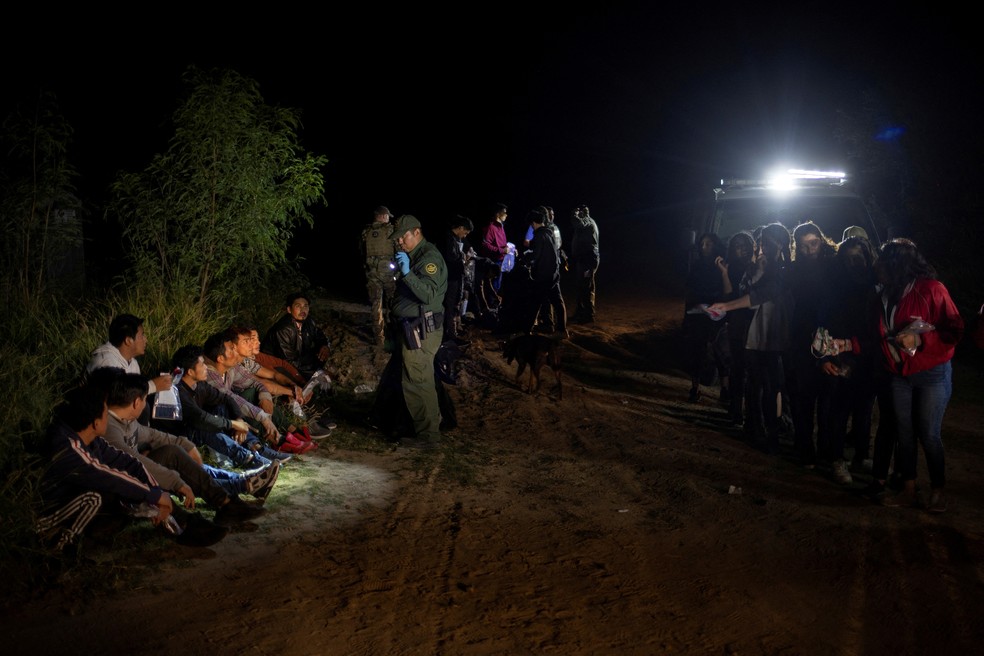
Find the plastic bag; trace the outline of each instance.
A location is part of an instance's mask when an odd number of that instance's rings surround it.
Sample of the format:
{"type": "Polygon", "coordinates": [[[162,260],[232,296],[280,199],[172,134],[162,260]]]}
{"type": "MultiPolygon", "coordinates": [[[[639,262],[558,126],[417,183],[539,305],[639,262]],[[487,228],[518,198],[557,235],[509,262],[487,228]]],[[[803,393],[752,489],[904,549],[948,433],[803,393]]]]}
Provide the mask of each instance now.
{"type": "Polygon", "coordinates": [[[921,334],[935,330],[935,326],[925,321],[920,317],[912,317],[913,321],[903,329],[898,332],[898,334],[921,334]]]}
{"type": "Polygon", "coordinates": [[[836,356],[841,352],[836,340],[832,337],[827,329],[823,327],[818,327],[815,332],[811,345],[811,349],[814,357],[818,358],[836,356]]]}
{"type": "Polygon", "coordinates": [[[727,313],[723,311],[712,310],[709,304],[699,304],[692,307],[685,312],[688,314],[704,314],[714,321],[718,321],[725,317],[727,313]]]}
{"type": "Polygon", "coordinates": [[[177,387],[180,382],[183,370],[179,369],[175,369],[172,373],[172,384],[170,388],[166,390],[156,392],[152,410],[152,415],[153,419],[180,421],[183,417],[182,409],[177,387]]]}
{"type": "Polygon", "coordinates": [[[502,272],[509,272],[514,268],[516,260],[517,250],[515,245],[511,242],[507,242],[507,252],[504,256],[500,267],[502,272]]]}
{"type": "MultiPolygon", "coordinates": [[[[925,321],[920,317],[911,317],[912,321],[904,328],[898,331],[897,335],[903,335],[907,334],[920,335],[935,330],[935,326],[925,321]]],[[[914,356],[918,349],[915,347],[901,349],[910,356],[914,356]]]]}

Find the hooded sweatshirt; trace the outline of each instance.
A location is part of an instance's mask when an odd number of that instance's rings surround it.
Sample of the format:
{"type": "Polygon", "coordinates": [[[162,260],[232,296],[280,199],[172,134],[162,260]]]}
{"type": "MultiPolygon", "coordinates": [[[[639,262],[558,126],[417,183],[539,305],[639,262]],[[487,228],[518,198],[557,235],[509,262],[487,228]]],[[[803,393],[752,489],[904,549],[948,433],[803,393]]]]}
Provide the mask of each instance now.
{"type": "MultiPolygon", "coordinates": [[[[86,368],[87,373],[91,372],[98,368],[107,367],[122,369],[128,373],[141,374],[140,366],[136,359],[126,360],[117,347],[107,341],[92,352],[90,360],[86,368]]],[[[149,386],[148,394],[153,394],[157,391],[156,386],[153,380],[148,380],[149,386]]]]}

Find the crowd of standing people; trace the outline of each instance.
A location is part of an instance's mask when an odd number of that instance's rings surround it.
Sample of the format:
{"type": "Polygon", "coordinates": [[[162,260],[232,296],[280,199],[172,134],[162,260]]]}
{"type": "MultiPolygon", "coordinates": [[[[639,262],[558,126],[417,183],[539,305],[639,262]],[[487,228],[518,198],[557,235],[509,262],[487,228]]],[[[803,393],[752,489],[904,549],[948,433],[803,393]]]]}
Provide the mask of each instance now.
{"type": "Polygon", "coordinates": [[[859,227],[848,228],[837,244],[813,222],[805,221],[791,231],[777,222],[731,236],[725,245],[715,234],[700,235],[687,285],[686,312],[683,325],[691,377],[690,402],[700,402],[703,384],[716,380],[730,420],[741,427],[748,442],[770,454],[779,454],[781,437],[790,436],[795,456],[806,468],[824,467],[839,484],[853,484],[852,471],[871,473],[871,482],[862,493],[888,506],[923,507],[936,514],[946,510],[944,449],[941,434],[942,420],[952,389],[951,361],[965,325],[948,291],[912,240],[896,237],[876,247],[859,227]],[[931,492],[925,499],[915,484],[919,448],[926,458],[931,492]],[[876,407],[878,423],[873,445],[871,435],[876,407]],[[853,447],[853,459],[846,459],[847,448],[853,447]]]}
{"type": "MultiPolygon", "coordinates": [[[[571,212],[571,237],[565,242],[551,206],[537,206],[527,212],[524,239],[511,242],[505,229],[510,209],[504,204],[495,204],[488,221],[477,228],[470,218],[460,215],[453,217],[434,242],[444,261],[447,277],[442,309],[443,341],[466,345],[466,324],[472,322],[501,334],[534,330],[567,337],[567,323],[592,323],[595,315],[595,280],[600,261],[598,227],[587,206],[581,204],[571,212]],[[562,274],[566,272],[576,281],[576,309],[569,319],[561,287],[562,274]]],[[[397,284],[402,274],[395,266],[399,249],[391,221],[395,218],[385,206],[376,208],[373,221],[362,230],[361,242],[375,338],[379,345],[384,345],[390,305],[397,294],[397,284]]]]}

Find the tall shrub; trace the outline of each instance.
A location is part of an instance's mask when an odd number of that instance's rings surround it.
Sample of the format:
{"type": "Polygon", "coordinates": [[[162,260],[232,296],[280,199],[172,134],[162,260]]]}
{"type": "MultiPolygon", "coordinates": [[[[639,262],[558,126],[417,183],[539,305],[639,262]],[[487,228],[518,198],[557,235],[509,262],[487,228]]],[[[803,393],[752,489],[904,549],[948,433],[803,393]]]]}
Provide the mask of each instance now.
{"type": "Polygon", "coordinates": [[[75,171],[67,158],[73,130],[60,111],[53,93],[41,92],[33,102],[24,102],[4,117],[0,137],[0,235],[0,283],[4,305],[35,305],[49,286],[49,280],[68,256],[78,252],[81,246],[81,228],[73,213],[80,206],[74,194],[75,171]]]}
{"type": "Polygon", "coordinates": [[[121,174],[113,186],[112,211],[120,222],[136,272],[142,282],[178,289],[194,302],[208,302],[213,292],[227,308],[261,284],[278,267],[286,264],[286,250],[294,227],[300,222],[313,223],[308,207],[325,199],[322,169],[327,159],[305,152],[297,140],[300,123],[298,111],[265,104],[256,82],[231,70],[203,71],[191,66],[183,76],[189,93],[174,115],[175,133],[166,152],[155,156],[145,171],[121,174]]]}

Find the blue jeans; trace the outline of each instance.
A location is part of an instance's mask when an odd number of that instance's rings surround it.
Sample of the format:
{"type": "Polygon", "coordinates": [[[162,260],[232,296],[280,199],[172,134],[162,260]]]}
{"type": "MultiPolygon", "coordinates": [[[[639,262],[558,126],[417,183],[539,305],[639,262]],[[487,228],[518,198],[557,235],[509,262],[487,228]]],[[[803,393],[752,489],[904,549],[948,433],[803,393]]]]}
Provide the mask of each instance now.
{"type": "Polygon", "coordinates": [[[246,478],[242,473],[234,472],[204,464],[203,467],[204,471],[230,496],[246,492],[246,478]]]}
{"type": "Polygon", "coordinates": [[[247,465],[252,467],[268,464],[269,458],[265,457],[265,445],[252,433],[247,433],[247,439],[241,445],[225,433],[193,430],[189,438],[198,446],[208,446],[216,455],[222,469],[239,468],[247,465]]]}
{"type": "Polygon", "coordinates": [[[891,392],[898,433],[897,470],[903,480],[916,480],[917,453],[916,440],[921,444],[926,458],[932,488],[941,488],[945,486],[945,462],[941,431],[943,416],[952,391],[952,368],[950,361],[906,377],[896,376],[891,379],[891,392]]]}

